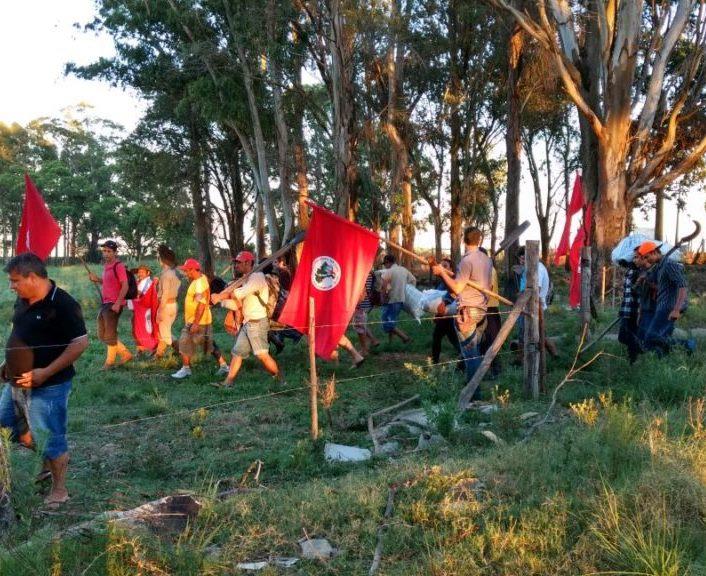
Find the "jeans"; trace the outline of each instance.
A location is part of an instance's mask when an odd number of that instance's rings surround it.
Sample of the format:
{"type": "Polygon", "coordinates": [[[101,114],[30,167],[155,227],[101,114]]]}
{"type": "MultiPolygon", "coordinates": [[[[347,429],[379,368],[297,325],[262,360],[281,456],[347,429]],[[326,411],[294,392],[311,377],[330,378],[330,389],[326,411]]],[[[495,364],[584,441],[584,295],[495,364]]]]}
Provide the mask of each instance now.
{"type": "MultiPolygon", "coordinates": [[[[472,379],[482,361],[482,358],[479,351],[479,344],[485,328],[485,311],[481,309],[469,307],[464,307],[459,310],[456,322],[456,328],[461,350],[461,355],[463,359],[465,368],[465,378],[467,383],[472,379]]],[[[481,400],[480,387],[478,385],[471,400],[481,400]]]]}
{"type": "Polygon", "coordinates": [[[672,335],[674,331],[675,321],[668,319],[672,309],[657,309],[651,319],[645,333],[643,345],[646,351],[654,351],[660,357],[669,353],[672,346],[676,344],[682,345],[688,350],[692,350],[691,344],[686,340],[673,338],[672,335]]]}
{"type": "Polygon", "coordinates": [[[403,307],[403,302],[395,302],[383,305],[381,317],[383,323],[382,326],[384,332],[389,333],[393,331],[396,326],[400,313],[403,307]]]}
{"type": "Polygon", "coordinates": [[[69,380],[63,383],[37,388],[26,389],[14,388],[9,384],[4,387],[0,396],[0,427],[10,428],[16,438],[27,426],[32,436],[34,446],[43,446],[43,455],[45,459],[54,460],[68,451],[66,436],[68,421],[68,399],[73,382],[69,380]]]}

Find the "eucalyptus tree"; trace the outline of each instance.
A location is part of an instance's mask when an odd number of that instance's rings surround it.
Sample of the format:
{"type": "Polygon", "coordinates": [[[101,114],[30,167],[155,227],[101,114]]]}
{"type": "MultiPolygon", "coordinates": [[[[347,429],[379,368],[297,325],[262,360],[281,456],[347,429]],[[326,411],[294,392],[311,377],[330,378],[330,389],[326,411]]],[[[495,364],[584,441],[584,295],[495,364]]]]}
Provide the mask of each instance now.
{"type": "Polygon", "coordinates": [[[616,2],[612,0],[553,0],[549,3],[539,0],[528,2],[534,12],[521,10],[508,0],[490,0],[493,4],[510,13],[524,32],[550,53],[565,91],[581,115],[583,175],[588,198],[595,206],[595,240],[603,255],[625,234],[631,210],[639,198],[659,192],[693,169],[706,151],[706,132],[703,128],[703,111],[706,98],[706,69],[704,62],[706,43],[706,11],[702,2],[695,0],[672,0],[616,2]]]}

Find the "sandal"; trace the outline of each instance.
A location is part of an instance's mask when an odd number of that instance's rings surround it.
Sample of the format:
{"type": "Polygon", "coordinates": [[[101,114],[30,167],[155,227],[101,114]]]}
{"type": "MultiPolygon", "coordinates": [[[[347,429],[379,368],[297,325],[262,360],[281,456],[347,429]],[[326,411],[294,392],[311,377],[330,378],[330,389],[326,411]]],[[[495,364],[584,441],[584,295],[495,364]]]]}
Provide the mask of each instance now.
{"type": "Polygon", "coordinates": [[[59,499],[55,499],[48,495],[44,500],[44,505],[49,509],[58,509],[61,505],[66,503],[70,501],[70,497],[68,494],[66,497],[59,499]]]}

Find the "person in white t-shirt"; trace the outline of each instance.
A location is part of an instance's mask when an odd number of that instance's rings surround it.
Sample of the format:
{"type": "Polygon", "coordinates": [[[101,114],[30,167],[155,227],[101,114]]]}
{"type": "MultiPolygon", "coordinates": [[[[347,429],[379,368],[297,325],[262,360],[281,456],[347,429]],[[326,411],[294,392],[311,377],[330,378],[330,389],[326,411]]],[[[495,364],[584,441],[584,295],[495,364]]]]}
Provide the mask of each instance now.
{"type": "Polygon", "coordinates": [[[266,305],[269,297],[269,288],[263,272],[252,272],[254,265],[254,255],[248,251],[242,251],[235,257],[235,271],[240,276],[247,276],[246,282],[241,286],[233,290],[228,288],[222,292],[211,296],[214,304],[222,302],[224,306],[230,309],[238,309],[242,311],[242,325],[236,337],[228,374],[222,383],[216,385],[220,387],[232,387],[235,379],[242,365],[242,360],[253,353],[263,365],[266,371],[274,376],[280,384],[284,386],[284,380],[281,372],[276,362],[269,352],[269,345],[267,337],[269,329],[269,319],[266,305]]]}

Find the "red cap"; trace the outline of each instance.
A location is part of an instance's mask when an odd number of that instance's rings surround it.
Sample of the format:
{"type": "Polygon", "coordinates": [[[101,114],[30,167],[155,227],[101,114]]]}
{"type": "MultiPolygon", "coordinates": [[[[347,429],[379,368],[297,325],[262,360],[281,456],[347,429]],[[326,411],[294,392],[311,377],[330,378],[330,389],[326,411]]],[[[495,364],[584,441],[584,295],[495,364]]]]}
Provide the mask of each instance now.
{"type": "Polygon", "coordinates": [[[234,260],[237,262],[254,262],[255,258],[251,251],[240,251],[236,256],[234,260]]]}
{"type": "Polygon", "coordinates": [[[192,258],[187,258],[183,265],[179,266],[178,265],[178,269],[183,270],[196,270],[200,271],[200,264],[197,260],[192,258]]]}
{"type": "Polygon", "coordinates": [[[659,247],[655,242],[651,241],[646,241],[641,243],[637,249],[638,255],[644,256],[658,249],[659,247]]]}

